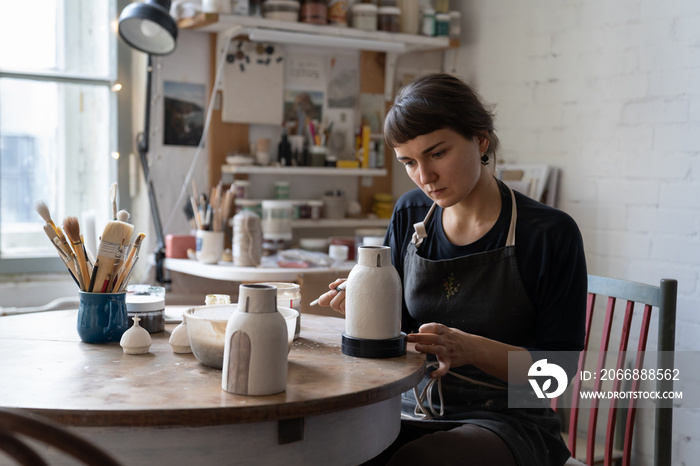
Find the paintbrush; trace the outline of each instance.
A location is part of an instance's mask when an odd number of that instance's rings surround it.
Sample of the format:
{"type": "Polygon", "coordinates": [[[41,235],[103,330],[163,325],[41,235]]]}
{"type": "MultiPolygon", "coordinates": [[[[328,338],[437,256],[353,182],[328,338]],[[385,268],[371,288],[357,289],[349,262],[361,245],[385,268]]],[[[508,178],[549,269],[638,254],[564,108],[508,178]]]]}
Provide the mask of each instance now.
{"type": "Polygon", "coordinates": [[[89,280],[90,274],[87,265],[87,261],[80,233],[80,227],[78,217],[67,217],[64,221],[63,225],[65,232],[70,239],[73,247],[74,252],[78,262],[83,285],[83,291],[87,291],[87,287],[89,284],[90,278],[89,280]]]}
{"type": "Polygon", "coordinates": [[[80,283],[76,277],[73,261],[68,257],[65,253],[61,247],[60,242],[54,228],[49,224],[43,226],[45,232],[50,240],[52,244],[56,249],[59,256],[66,266],[71,276],[74,280],[80,289],[80,283]]]}
{"type": "Polygon", "coordinates": [[[124,257],[125,247],[129,242],[132,235],[134,227],[123,220],[129,217],[127,211],[120,211],[117,215],[118,220],[114,220],[107,223],[103,232],[97,255],[97,261],[94,269],[92,281],[94,281],[90,291],[95,292],[106,292],[110,281],[124,257]]]}
{"type": "MultiPolygon", "coordinates": [[[[347,281],[343,282],[334,289],[335,290],[339,292],[344,291],[347,285],[347,281]]],[[[319,299],[316,299],[310,303],[310,306],[314,306],[318,305],[319,301],[319,299]]]]}
{"type": "Polygon", "coordinates": [[[63,252],[66,257],[71,258],[72,255],[70,247],[69,247],[67,242],[63,233],[59,227],[55,225],[51,218],[50,212],[46,204],[42,201],[37,201],[35,205],[35,209],[42,218],[54,231],[59,239],[61,243],[59,246],[63,252]]]}
{"type": "Polygon", "coordinates": [[[123,285],[125,286],[127,283],[137,259],[138,259],[138,255],[142,242],[145,237],[145,233],[139,233],[134,241],[134,243],[130,250],[127,258],[120,270],[119,274],[112,290],[114,292],[119,292],[123,285]]]}
{"type": "Polygon", "coordinates": [[[117,201],[116,203],[117,189],[118,185],[116,182],[111,185],[109,194],[112,206],[112,208],[113,220],[117,220],[117,201]]]}

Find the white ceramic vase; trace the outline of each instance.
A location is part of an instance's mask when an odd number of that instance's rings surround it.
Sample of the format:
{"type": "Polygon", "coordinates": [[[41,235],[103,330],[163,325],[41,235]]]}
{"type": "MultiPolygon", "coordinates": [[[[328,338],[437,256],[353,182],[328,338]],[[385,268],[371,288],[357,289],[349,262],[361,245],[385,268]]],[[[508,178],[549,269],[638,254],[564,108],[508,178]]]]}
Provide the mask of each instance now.
{"type": "Polygon", "coordinates": [[[222,379],[222,389],[228,392],[241,395],[270,395],[286,390],[288,341],[288,331],[284,317],[278,312],[276,303],[277,291],[274,286],[257,284],[240,285],[238,306],[229,319],[226,329],[222,379]]]}
{"type": "Polygon", "coordinates": [[[391,262],[390,248],[386,246],[363,246],[358,249],[358,261],[349,274],[347,282],[345,303],[346,321],[346,335],[355,338],[363,339],[382,340],[396,338],[401,335],[401,324],[402,288],[399,275],[391,262]]]}

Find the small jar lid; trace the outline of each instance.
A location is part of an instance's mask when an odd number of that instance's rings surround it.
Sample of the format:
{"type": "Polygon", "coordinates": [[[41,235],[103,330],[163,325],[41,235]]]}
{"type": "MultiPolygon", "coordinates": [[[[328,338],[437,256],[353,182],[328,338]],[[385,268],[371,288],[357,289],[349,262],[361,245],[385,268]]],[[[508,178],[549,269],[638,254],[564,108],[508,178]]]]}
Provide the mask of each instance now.
{"type": "Polygon", "coordinates": [[[353,5],[352,10],[353,8],[353,12],[366,13],[376,13],[378,9],[378,6],[374,4],[362,3],[358,3],[353,5]]]}
{"type": "Polygon", "coordinates": [[[131,296],[127,295],[126,302],[127,312],[148,312],[164,310],[165,304],[164,298],[155,296],[141,295],[133,295],[131,296]]]}
{"type": "Polygon", "coordinates": [[[275,181],[274,184],[276,186],[288,186],[290,185],[289,181],[282,180],[280,181],[275,181]]]}
{"type": "Polygon", "coordinates": [[[246,186],[250,185],[250,181],[248,180],[237,179],[233,181],[234,185],[245,186],[246,186]]]}
{"type": "Polygon", "coordinates": [[[436,19],[436,20],[445,21],[449,21],[450,17],[449,13],[439,13],[435,15],[436,19]]]}
{"type": "Polygon", "coordinates": [[[401,11],[399,7],[391,6],[383,6],[378,8],[378,14],[383,15],[400,15],[401,11]]]}
{"type": "Polygon", "coordinates": [[[310,206],[323,206],[323,201],[321,200],[308,200],[307,203],[310,206]]]}

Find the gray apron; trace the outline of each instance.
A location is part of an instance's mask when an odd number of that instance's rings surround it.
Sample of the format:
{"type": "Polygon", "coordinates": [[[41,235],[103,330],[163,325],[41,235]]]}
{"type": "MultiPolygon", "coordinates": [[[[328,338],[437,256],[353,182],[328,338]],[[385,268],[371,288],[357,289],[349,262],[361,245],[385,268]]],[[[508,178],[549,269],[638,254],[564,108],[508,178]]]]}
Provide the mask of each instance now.
{"type": "MultiPolygon", "coordinates": [[[[511,189],[512,210],[509,229],[505,247],[493,250],[445,260],[432,260],[421,257],[418,250],[427,233],[425,226],[433,212],[435,205],[431,208],[423,222],[414,225],[416,232],[407,248],[404,260],[404,298],[410,314],[418,323],[436,322],[473,334],[517,346],[528,346],[531,342],[535,317],[535,310],[528,297],[520,276],[515,250],[515,231],[517,216],[515,197],[511,189]]],[[[447,419],[460,417],[460,413],[466,410],[485,409],[500,411],[507,408],[506,383],[470,365],[450,369],[452,370],[440,380],[442,396],[438,399],[437,393],[432,393],[433,404],[444,404],[447,419]]],[[[433,356],[429,354],[429,361],[436,361],[433,356]]],[[[425,386],[426,379],[418,388],[425,386]]]]}
{"type": "MultiPolygon", "coordinates": [[[[510,224],[506,243],[503,248],[445,260],[430,260],[419,256],[419,247],[427,233],[425,226],[435,207],[434,203],[424,221],[414,225],[416,231],[404,257],[404,297],[410,315],[419,323],[437,322],[467,332],[516,346],[531,347],[534,333],[535,309],[530,301],[520,276],[515,250],[515,235],[517,216],[515,196],[509,188],[512,205],[510,224]]],[[[515,456],[519,465],[562,465],[570,455],[561,437],[559,419],[551,409],[508,409],[508,393],[505,383],[473,366],[468,365],[453,368],[436,383],[427,375],[413,391],[402,394],[402,416],[406,422],[421,426],[425,431],[446,430],[467,423],[478,425],[494,432],[504,440],[515,456]],[[417,401],[426,394],[425,407],[421,401],[419,411],[417,401]],[[427,390],[433,384],[438,385],[438,390],[427,390]]],[[[428,361],[435,365],[427,371],[434,370],[437,364],[435,356],[428,355],[428,361]]]]}

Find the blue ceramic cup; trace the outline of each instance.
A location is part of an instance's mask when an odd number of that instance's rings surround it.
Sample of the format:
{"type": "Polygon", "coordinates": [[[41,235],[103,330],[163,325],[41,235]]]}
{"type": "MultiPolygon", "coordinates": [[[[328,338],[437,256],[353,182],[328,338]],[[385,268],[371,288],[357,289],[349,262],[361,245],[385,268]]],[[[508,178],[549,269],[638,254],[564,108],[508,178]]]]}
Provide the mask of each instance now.
{"type": "Polygon", "coordinates": [[[118,293],[92,293],[79,291],[79,308],[77,322],[77,331],[82,341],[88,343],[107,343],[120,341],[122,335],[128,328],[128,317],[126,303],[126,292],[118,293]]]}

